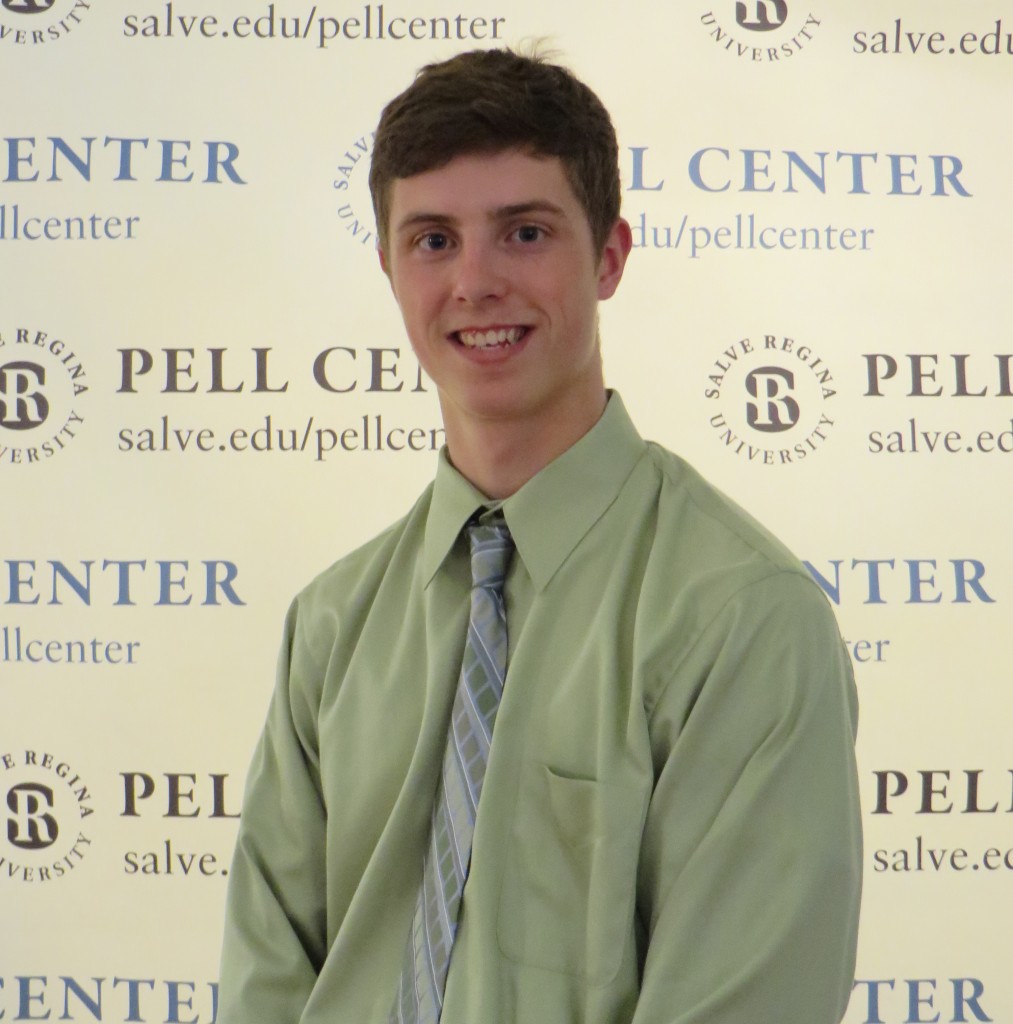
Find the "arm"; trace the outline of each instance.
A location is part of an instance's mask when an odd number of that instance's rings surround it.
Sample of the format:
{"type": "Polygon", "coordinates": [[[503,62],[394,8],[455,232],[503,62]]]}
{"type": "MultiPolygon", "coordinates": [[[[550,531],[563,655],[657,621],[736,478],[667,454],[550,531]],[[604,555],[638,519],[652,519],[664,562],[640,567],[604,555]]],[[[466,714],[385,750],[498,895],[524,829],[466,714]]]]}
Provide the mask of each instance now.
{"type": "Polygon", "coordinates": [[[852,985],[861,877],[861,826],[853,743],[857,712],[852,670],[830,610],[818,588],[800,574],[782,573],[745,587],[724,606],[676,669],[652,711],[650,729],[656,781],[644,833],[638,888],[638,912],[646,937],[646,959],[634,1024],[836,1024],[845,1012],[852,985]]]}
{"type": "Polygon", "coordinates": [[[263,733],[258,743],[248,775],[237,844],[229,880],[221,971],[219,1024],[294,1024],[299,1020],[326,954],[324,853],[325,847],[325,812],[321,795],[317,750],[315,711],[295,682],[293,648],[297,646],[298,622],[294,603],[286,621],[286,639],[279,658],[278,679],[263,733]]]}

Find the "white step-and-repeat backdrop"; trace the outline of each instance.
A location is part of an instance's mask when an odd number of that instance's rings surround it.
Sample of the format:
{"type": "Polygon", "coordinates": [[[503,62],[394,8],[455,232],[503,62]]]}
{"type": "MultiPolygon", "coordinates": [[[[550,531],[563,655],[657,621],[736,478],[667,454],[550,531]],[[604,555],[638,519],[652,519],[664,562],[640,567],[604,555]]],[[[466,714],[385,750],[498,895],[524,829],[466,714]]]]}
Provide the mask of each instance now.
{"type": "Polygon", "coordinates": [[[545,37],[610,106],[621,137],[625,212],[637,242],[622,289],[602,313],[606,369],[645,434],[680,452],[782,536],[804,558],[834,604],[855,665],[862,705],[859,750],[866,836],[864,918],[849,1023],[1013,1021],[1009,920],[1013,913],[1012,622],[1013,339],[1010,334],[1013,11],[1003,0],[805,0],[680,0],[678,4],[415,0],[262,3],[258,0],[1,0],[0,28],[0,1019],[213,1024],[223,896],[246,766],[266,710],[284,608],[310,576],[402,514],[431,475],[443,434],[433,391],[409,349],[377,260],[366,172],[379,109],[425,63],[467,49],[545,37]]]}

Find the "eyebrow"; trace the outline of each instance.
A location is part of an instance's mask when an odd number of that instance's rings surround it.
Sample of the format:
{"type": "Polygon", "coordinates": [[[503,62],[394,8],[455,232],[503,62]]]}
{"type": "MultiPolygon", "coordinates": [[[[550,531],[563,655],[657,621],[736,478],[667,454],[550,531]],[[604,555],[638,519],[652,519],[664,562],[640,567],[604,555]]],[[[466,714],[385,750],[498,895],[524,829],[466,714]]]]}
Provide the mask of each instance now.
{"type": "MultiPolygon", "coordinates": [[[[563,216],[565,212],[560,206],[547,200],[536,199],[524,202],[495,208],[488,213],[488,220],[493,221],[503,220],[531,213],[546,213],[563,216]]],[[[407,215],[398,222],[394,231],[399,232],[422,223],[441,225],[455,226],[459,220],[451,215],[434,212],[418,211],[407,215]]]]}

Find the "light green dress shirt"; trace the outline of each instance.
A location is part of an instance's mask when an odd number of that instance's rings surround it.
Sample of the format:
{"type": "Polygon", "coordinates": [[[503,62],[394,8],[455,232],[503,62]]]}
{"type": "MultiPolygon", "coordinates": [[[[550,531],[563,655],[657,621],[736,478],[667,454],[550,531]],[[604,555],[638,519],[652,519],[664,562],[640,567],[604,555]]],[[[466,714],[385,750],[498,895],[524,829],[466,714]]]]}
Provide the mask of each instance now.
{"type": "MultiPolygon", "coordinates": [[[[506,588],[510,645],[508,670],[476,823],[470,869],[445,995],[442,1024],[835,1024],[845,1011],[853,976],[860,884],[860,818],[853,743],[857,704],[850,664],[824,595],[796,560],[768,533],[673,454],[640,438],[615,394],[596,427],[502,504],[516,547],[506,588]]],[[[229,889],[218,1024],[387,1024],[416,897],[466,628],[470,575],[462,526],[484,500],[443,455],[435,478],[405,519],[325,571],[291,605],[275,695],[249,775],[229,889]]]]}

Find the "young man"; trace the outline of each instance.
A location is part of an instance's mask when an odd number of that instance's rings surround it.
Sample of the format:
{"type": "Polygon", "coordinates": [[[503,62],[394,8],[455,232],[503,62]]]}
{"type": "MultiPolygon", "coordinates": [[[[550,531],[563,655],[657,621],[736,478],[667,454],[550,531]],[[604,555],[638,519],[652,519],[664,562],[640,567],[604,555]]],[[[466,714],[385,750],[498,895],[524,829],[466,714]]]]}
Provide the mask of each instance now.
{"type": "Polygon", "coordinates": [[[434,481],[404,519],[321,575],[292,604],[274,701],[251,770],[230,887],[221,983],[220,1024],[367,1024],[433,1020],[453,1024],[837,1024],[845,1010],[852,983],[860,881],[860,824],[853,749],[855,693],[848,660],[824,597],[797,561],[772,537],[674,455],[639,438],[619,399],[603,386],[596,304],[616,292],[631,245],[630,227],[620,218],[616,139],[607,113],[591,91],[562,68],[504,51],[484,51],[428,67],[382,113],[370,175],[384,266],[416,354],[438,389],[448,439],[434,481]]]}

